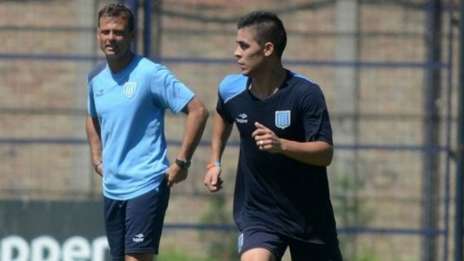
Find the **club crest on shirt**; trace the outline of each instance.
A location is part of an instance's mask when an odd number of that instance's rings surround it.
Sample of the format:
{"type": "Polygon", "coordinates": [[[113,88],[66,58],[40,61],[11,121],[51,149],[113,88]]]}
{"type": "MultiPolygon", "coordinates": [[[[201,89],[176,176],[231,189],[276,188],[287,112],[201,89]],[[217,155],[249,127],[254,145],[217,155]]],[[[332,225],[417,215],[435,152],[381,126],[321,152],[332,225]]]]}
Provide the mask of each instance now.
{"type": "Polygon", "coordinates": [[[290,126],[291,122],[291,111],[289,110],[284,110],[282,111],[275,111],[275,125],[277,128],[284,129],[290,126]]]}
{"type": "Polygon", "coordinates": [[[123,87],[123,93],[126,97],[131,98],[133,97],[136,91],[137,86],[136,82],[126,82],[123,87]]]}

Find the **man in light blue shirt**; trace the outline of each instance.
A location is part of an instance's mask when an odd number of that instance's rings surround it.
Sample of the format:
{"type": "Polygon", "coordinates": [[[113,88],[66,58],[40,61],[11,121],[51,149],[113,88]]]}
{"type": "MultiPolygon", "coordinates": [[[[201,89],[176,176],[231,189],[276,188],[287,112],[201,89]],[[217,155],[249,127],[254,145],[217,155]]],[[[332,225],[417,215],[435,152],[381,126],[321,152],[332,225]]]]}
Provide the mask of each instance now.
{"type": "Polygon", "coordinates": [[[157,254],[163,221],[169,198],[170,187],[186,178],[191,157],[202,135],[207,118],[207,109],[195,96],[192,91],[181,82],[164,66],[137,55],[129,49],[134,36],[134,16],[128,8],[120,4],[109,4],[101,9],[98,14],[98,26],[97,37],[107,62],[98,66],[88,75],[88,107],[89,115],[86,121],[86,130],[91,151],[91,157],[95,170],[103,179],[103,192],[105,204],[105,225],[111,252],[114,260],[151,260],[157,254]],[[174,113],[183,112],[187,115],[184,135],[181,146],[174,163],[170,165],[167,156],[167,149],[164,131],[164,113],[167,108],[174,113]]]}

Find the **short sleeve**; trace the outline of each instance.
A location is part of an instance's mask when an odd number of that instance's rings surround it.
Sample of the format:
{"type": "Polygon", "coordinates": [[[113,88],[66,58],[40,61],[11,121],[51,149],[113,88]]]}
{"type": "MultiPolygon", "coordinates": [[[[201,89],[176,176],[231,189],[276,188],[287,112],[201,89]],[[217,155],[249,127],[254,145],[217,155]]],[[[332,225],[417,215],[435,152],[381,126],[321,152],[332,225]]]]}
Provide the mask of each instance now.
{"type": "Polygon", "coordinates": [[[216,106],[216,110],[221,116],[225,120],[230,123],[234,123],[234,118],[230,114],[227,109],[227,103],[231,101],[235,97],[245,90],[248,82],[248,78],[240,74],[232,74],[226,76],[220,83],[218,89],[218,101],[216,106]]]}
{"type": "Polygon", "coordinates": [[[169,108],[172,112],[177,113],[181,111],[188,103],[194,97],[194,93],[185,85],[176,78],[165,66],[161,66],[161,68],[154,73],[151,83],[150,88],[155,100],[161,107],[165,108],[169,108]]]}
{"type": "Polygon", "coordinates": [[[225,106],[224,101],[220,94],[218,92],[218,97],[217,101],[216,110],[221,117],[226,121],[230,123],[232,123],[234,122],[232,118],[229,115],[225,109],[225,106]]]}
{"type": "Polygon", "coordinates": [[[87,104],[88,114],[92,117],[94,118],[97,117],[97,114],[95,106],[95,102],[94,98],[93,89],[91,85],[89,83],[88,88],[88,95],[87,104]]]}
{"type": "Polygon", "coordinates": [[[94,85],[93,83],[96,76],[106,67],[106,63],[103,62],[98,64],[92,69],[88,75],[87,82],[87,88],[88,94],[87,105],[88,113],[91,117],[95,118],[98,116],[96,108],[95,101],[94,85]]]}
{"type": "Polygon", "coordinates": [[[306,141],[324,141],[332,145],[333,143],[332,136],[332,132],[329,115],[326,104],[325,99],[321,90],[318,85],[312,85],[306,90],[302,96],[301,103],[303,118],[303,122],[305,134],[306,141]]]}

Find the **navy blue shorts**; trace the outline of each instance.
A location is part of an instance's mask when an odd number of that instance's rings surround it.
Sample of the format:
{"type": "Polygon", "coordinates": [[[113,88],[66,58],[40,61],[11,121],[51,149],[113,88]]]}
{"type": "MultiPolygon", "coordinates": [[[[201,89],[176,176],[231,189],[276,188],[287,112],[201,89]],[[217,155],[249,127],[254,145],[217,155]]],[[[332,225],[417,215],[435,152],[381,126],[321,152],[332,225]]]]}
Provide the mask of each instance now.
{"type": "Polygon", "coordinates": [[[342,261],[342,257],[338,245],[331,245],[319,243],[311,243],[294,239],[260,228],[247,228],[239,235],[238,242],[238,249],[240,255],[249,250],[256,248],[263,248],[269,250],[277,260],[281,260],[287,247],[289,248],[292,261],[342,261]]]}
{"type": "Polygon", "coordinates": [[[164,181],[160,186],[159,190],[156,189],[132,199],[123,201],[104,198],[104,211],[106,232],[110,248],[110,252],[113,260],[124,260],[124,256],[128,254],[142,254],[146,253],[153,254],[158,254],[159,245],[163,224],[165,213],[168,205],[170,190],[164,181]]]}

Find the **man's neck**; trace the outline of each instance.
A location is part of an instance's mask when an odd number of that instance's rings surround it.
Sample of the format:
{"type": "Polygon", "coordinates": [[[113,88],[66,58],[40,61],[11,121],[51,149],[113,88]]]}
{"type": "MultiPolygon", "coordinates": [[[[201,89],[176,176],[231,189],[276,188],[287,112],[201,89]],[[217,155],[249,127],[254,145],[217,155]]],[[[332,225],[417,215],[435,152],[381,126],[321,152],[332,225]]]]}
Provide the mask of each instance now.
{"type": "Polygon", "coordinates": [[[267,98],[267,97],[271,96],[276,93],[284,81],[287,73],[285,69],[280,65],[264,71],[258,75],[251,77],[252,78],[250,87],[250,91],[257,97],[261,99],[267,98]]]}
{"type": "Polygon", "coordinates": [[[119,58],[111,59],[107,59],[108,65],[112,73],[117,73],[124,69],[131,61],[134,56],[135,55],[131,52],[129,52],[123,56],[119,58]]]}

